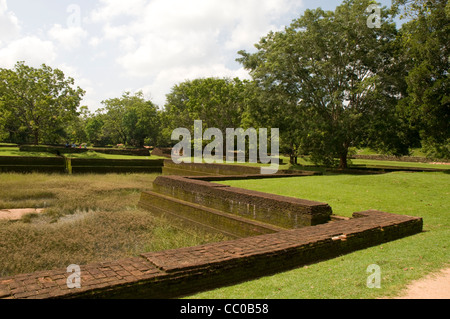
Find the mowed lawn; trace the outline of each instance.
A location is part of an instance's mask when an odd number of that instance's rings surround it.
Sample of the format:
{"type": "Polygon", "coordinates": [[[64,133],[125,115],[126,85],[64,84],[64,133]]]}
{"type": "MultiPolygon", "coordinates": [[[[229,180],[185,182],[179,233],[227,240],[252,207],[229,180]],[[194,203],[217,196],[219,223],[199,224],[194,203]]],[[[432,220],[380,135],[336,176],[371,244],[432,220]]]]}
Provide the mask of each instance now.
{"type": "Polygon", "coordinates": [[[30,214],[17,221],[0,220],[0,277],[56,268],[65,268],[72,264],[82,265],[94,262],[109,261],[136,256],[143,252],[154,251],[190,246],[228,239],[222,236],[212,235],[196,229],[181,229],[173,227],[167,220],[154,217],[147,211],[139,209],[137,205],[142,191],[149,190],[157,174],[107,174],[103,175],[21,174],[6,173],[0,175],[0,209],[29,208],[46,208],[44,215],[30,214]]]}
{"type": "Polygon", "coordinates": [[[353,212],[374,209],[400,214],[423,217],[425,230],[419,234],[348,254],[329,260],[305,266],[289,271],[236,285],[197,294],[189,298],[268,298],[299,299],[378,298],[398,296],[407,284],[428,274],[450,266],[450,173],[415,173],[397,172],[380,175],[336,175],[275,179],[220,182],[232,186],[283,195],[325,202],[329,203],[333,209],[334,214],[350,217],[353,212]],[[368,288],[367,279],[372,273],[367,272],[368,267],[375,264],[379,266],[381,271],[381,288],[368,288]]]}

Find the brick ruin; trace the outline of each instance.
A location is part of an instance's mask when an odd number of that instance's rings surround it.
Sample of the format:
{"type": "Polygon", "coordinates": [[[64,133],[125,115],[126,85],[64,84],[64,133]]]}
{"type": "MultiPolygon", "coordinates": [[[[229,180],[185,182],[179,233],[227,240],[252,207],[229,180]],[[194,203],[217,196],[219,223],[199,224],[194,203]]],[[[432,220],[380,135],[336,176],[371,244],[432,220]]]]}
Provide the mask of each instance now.
{"type": "MultiPolygon", "coordinates": [[[[233,239],[222,242],[157,252],[144,253],[137,257],[109,262],[81,265],[81,288],[68,289],[67,282],[68,274],[66,269],[58,269],[0,278],[0,298],[20,299],[29,298],[150,298],[175,298],[284,271],[390,241],[421,232],[423,225],[422,218],[371,210],[353,213],[352,218],[340,218],[332,214],[332,209],[328,204],[246,190],[219,184],[212,181],[268,177],[237,168],[238,175],[229,176],[217,174],[217,167],[209,166],[215,174],[203,176],[159,176],[154,182],[152,191],[142,193],[139,206],[157,215],[165,216],[182,225],[191,225],[205,228],[209,231],[222,233],[233,239]]],[[[271,177],[310,176],[312,172],[299,172],[292,175],[281,173],[271,177]]],[[[207,166],[196,169],[204,172],[207,166]]],[[[192,172],[192,166],[187,170],[192,172]]]]}

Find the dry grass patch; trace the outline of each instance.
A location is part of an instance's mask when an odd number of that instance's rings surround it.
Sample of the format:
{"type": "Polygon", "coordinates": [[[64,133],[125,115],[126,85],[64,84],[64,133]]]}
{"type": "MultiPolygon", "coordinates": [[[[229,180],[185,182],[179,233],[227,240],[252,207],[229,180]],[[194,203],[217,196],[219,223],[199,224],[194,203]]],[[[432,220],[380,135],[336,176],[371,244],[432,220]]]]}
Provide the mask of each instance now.
{"type": "Polygon", "coordinates": [[[222,236],[213,235],[197,230],[182,230],[174,227],[164,219],[153,217],[149,212],[136,208],[141,191],[149,190],[152,182],[158,175],[134,174],[80,175],[76,176],[33,174],[0,174],[0,209],[17,208],[45,208],[45,214],[30,214],[18,221],[0,221],[0,277],[42,270],[66,267],[71,264],[83,264],[102,261],[108,261],[135,256],[144,252],[190,246],[227,239],[222,236]]]}

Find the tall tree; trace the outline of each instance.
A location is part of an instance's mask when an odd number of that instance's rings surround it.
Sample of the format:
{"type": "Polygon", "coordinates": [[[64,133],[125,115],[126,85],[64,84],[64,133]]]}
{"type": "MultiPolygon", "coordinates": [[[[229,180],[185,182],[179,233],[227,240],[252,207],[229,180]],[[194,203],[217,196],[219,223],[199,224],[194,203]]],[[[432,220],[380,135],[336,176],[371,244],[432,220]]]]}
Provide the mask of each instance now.
{"type": "Polygon", "coordinates": [[[407,94],[400,104],[402,112],[409,118],[411,126],[420,132],[420,136],[422,140],[422,145],[427,152],[429,156],[435,157],[450,158],[450,81],[449,77],[450,59],[450,5],[447,0],[416,0],[412,1],[399,0],[395,3],[403,9],[402,16],[410,21],[402,25],[401,32],[401,39],[403,47],[402,55],[407,62],[408,73],[406,77],[407,87],[407,94]]]}
{"type": "Polygon", "coordinates": [[[158,113],[158,107],[150,101],[145,99],[142,92],[138,92],[133,95],[129,92],[125,92],[122,97],[109,99],[102,102],[105,106],[103,110],[104,115],[102,118],[104,124],[103,129],[106,133],[106,135],[110,135],[112,140],[124,144],[142,147],[147,139],[155,144],[159,130],[158,113]]]}
{"type": "Polygon", "coordinates": [[[87,138],[89,142],[96,146],[98,145],[103,146],[109,144],[107,138],[103,134],[102,129],[104,125],[103,119],[104,115],[100,113],[92,114],[86,119],[85,126],[85,130],[87,138]]]}
{"type": "MultiPolygon", "coordinates": [[[[165,141],[170,139],[173,130],[177,128],[186,128],[190,131],[192,136],[196,135],[194,127],[194,121],[198,120],[202,120],[202,132],[197,132],[203,135],[204,131],[209,128],[215,128],[222,132],[222,138],[224,138],[227,128],[241,128],[243,123],[244,115],[246,109],[247,91],[248,81],[242,81],[238,78],[212,78],[202,78],[186,81],[174,86],[171,91],[167,96],[167,101],[163,118],[166,124],[164,132],[165,141]]],[[[210,136],[211,140],[206,139],[202,139],[201,142],[205,146],[213,140],[217,143],[216,147],[222,146],[222,150],[224,157],[227,153],[227,144],[220,141],[220,138],[210,136]]],[[[201,143],[193,137],[194,149],[196,143],[201,143]]]]}
{"type": "Polygon", "coordinates": [[[63,131],[67,123],[77,116],[77,109],[85,92],[80,87],[74,88],[74,80],[71,78],[66,78],[61,70],[54,69],[44,64],[38,69],[28,66],[23,62],[18,62],[13,69],[0,69],[0,105],[2,114],[8,116],[9,120],[16,123],[19,131],[25,131],[32,136],[32,140],[36,145],[43,141],[56,141],[63,131]]]}
{"type": "Polygon", "coordinates": [[[281,119],[286,131],[280,126],[281,139],[290,139],[299,134],[294,141],[299,144],[295,147],[309,153],[316,162],[331,164],[337,157],[341,168],[347,167],[347,155],[350,147],[370,142],[367,133],[378,126],[386,126],[386,120],[391,121],[398,98],[392,74],[395,68],[393,57],[394,51],[393,45],[397,31],[386,10],[380,10],[380,28],[370,28],[368,22],[370,15],[366,10],[373,2],[366,0],[346,0],[333,12],[320,9],[308,10],[283,31],[271,32],[256,45],[257,52],[252,54],[243,51],[239,52],[242,57],[238,59],[250,72],[258,87],[271,97],[269,109],[276,121],[281,119]]]}
{"type": "Polygon", "coordinates": [[[165,134],[171,134],[171,131],[179,127],[189,128],[193,133],[194,120],[203,120],[203,127],[213,128],[217,128],[224,132],[228,128],[239,128],[242,120],[242,115],[245,109],[245,83],[238,79],[203,78],[201,79],[189,80],[174,86],[171,91],[167,96],[167,102],[165,106],[165,119],[168,129],[165,134]]]}

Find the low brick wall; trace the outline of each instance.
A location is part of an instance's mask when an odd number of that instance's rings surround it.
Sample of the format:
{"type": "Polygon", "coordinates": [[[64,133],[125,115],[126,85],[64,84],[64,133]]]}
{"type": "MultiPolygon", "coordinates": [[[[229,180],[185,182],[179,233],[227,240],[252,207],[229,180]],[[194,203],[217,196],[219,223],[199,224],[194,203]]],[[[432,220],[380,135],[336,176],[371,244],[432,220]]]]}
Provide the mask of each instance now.
{"type": "Polygon", "coordinates": [[[92,264],[81,266],[81,287],[72,289],[67,288],[67,278],[71,275],[64,268],[0,278],[0,298],[20,299],[37,298],[174,298],[209,289],[216,288],[295,268],[309,263],[331,258],[354,251],[422,232],[423,222],[421,218],[399,215],[376,211],[354,213],[355,218],[299,229],[290,230],[259,236],[186,248],[142,254],[138,257],[110,262],[92,264]]]}
{"type": "Polygon", "coordinates": [[[449,159],[431,159],[423,157],[403,156],[399,156],[379,155],[353,155],[349,158],[356,159],[363,159],[374,160],[391,161],[410,162],[423,163],[427,163],[435,161],[449,163],[449,159]]]}
{"type": "MultiPolygon", "coordinates": [[[[81,265],[80,288],[68,288],[67,281],[72,274],[64,268],[0,278],[0,299],[97,298],[175,298],[284,271],[404,237],[421,232],[423,227],[423,218],[386,213],[374,210],[354,213],[351,219],[333,217],[330,221],[331,209],[327,204],[246,190],[208,182],[213,177],[158,176],[154,183],[154,192],[143,193],[139,206],[151,209],[153,213],[168,214],[178,209],[177,217],[189,222],[202,224],[238,238],[233,240],[191,247],[142,254],[136,257],[109,262],[81,265]],[[305,223],[313,226],[305,227],[305,223]]],[[[227,177],[219,175],[218,179],[227,177]]]]}
{"type": "MultiPolygon", "coordinates": [[[[146,160],[132,159],[133,160],[97,159],[74,158],[70,160],[72,168],[72,173],[158,173],[162,173],[162,169],[164,164],[163,160],[150,159],[146,160]]],[[[28,157],[14,156],[8,157],[0,156],[0,172],[7,172],[28,173],[32,172],[47,173],[68,173],[67,159],[61,156],[57,157],[28,157]]]]}
{"type": "Polygon", "coordinates": [[[149,210],[154,215],[163,216],[181,227],[189,226],[206,230],[210,233],[219,233],[231,238],[241,238],[277,232],[285,229],[278,227],[269,224],[243,218],[233,214],[228,214],[219,210],[180,200],[151,191],[142,193],[139,203],[139,207],[149,210]]]}
{"type": "Polygon", "coordinates": [[[217,184],[195,179],[178,176],[158,176],[153,183],[153,188],[156,192],[179,199],[219,210],[228,213],[286,228],[296,228],[328,222],[332,213],[331,207],[328,204],[306,200],[259,192],[217,184]]]}
{"type": "Polygon", "coordinates": [[[130,160],[125,159],[121,160],[109,159],[91,159],[75,158],[71,159],[72,171],[73,174],[80,173],[162,173],[162,169],[164,164],[163,160],[138,160],[134,159],[130,160]]]}
{"type": "Polygon", "coordinates": [[[213,164],[191,163],[184,163],[176,164],[171,160],[164,160],[164,173],[166,174],[172,170],[180,170],[185,171],[183,175],[194,175],[191,173],[195,173],[199,175],[233,175],[256,174],[260,174],[261,171],[259,167],[242,166],[234,164],[213,164]]]}
{"type": "Polygon", "coordinates": [[[171,152],[172,148],[161,148],[157,147],[152,150],[151,155],[156,156],[158,156],[170,158],[171,156],[171,152]]]}
{"type": "Polygon", "coordinates": [[[28,173],[32,172],[55,173],[65,173],[65,160],[60,157],[32,157],[10,156],[0,156],[0,172],[7,172],[28,173]]]}
{"type": "MultiPolygon", "coordinates": [[[[169,159],[164,161],[164,168],[163,173],[166,175],[174,175],[193,176],[197,175],[202,176],[209,175],[213,176],[222,175],[252,175],[261,174],[261,168],[259,167],[246,166],[237,164],[223,164],[215,163],[211,164],[197,163],[183,163],[177,164],[169,159]]],[[[278,171],[282,173],[284,171],[278,171]]],[[[312,174],[314,173],[310,172],[312,174]]]]}

